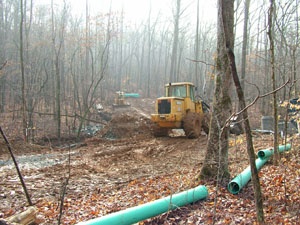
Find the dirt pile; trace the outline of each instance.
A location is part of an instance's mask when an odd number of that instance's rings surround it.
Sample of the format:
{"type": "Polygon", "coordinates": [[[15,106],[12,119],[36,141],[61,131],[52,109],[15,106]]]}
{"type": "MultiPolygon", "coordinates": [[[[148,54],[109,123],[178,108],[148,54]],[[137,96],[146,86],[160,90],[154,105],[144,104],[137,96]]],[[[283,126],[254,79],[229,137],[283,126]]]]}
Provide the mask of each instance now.
{"type": "Polygon", "coordinates": [[[97,137],[100,137],[108,139],[117,139],[130,138],[138,136],[150,136],[151,134],[151,124],[152,124],[151,120],[144,115],[140,113],[133,109],[130,110],[125,112],[117,112],[112,115],[112,118],[108,123],[97,135],[97,137]]]}

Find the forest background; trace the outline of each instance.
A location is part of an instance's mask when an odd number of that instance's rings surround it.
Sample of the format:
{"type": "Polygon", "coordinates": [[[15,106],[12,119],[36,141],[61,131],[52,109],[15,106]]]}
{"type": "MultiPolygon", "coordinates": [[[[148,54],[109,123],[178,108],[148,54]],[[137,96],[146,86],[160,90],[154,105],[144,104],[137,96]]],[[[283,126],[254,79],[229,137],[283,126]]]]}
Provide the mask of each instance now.
{"type": "MultiPolygon", "coordinates": [[[[163,87],[165,83],[180,81],[191,81],[198,87],[198,93],[208,104],[212,101],[213,93],[217,36],[216,19],[217,15],[216,2],[209,7],[201,0],[179,2],[167,1],[163,4],[164,8],[156,9],[156,1],[145,1],[144,8],[131,8],[125,3],[118,5],[113,1],[97,6],[88,1],[82,2],[82,11],[70,1],[65,0],[58,3],[53,0],[46,1],[28,0],[0,0],[0,113],[13,112],[13,118],[22,117],[22,129],[18,129],[19,135],[28,138],[28,131],[35,129],[35,116],[52,115],[59,139],[62,132],[62,124],[70,130],[80,130],[90,123],[90,114],[96,104],[111,105],[117,91],[135,92],[146,98],[150,97],[155,98],[163,95],[163,87]],[[139,15],[135,21],[133,14],[139,15]],[[127,6],[133,11],[126,11],[127,6]],[[146,12],[142,18],[142,12],[146,12]]],[[[271,70],[268,35],[267,31],[269,2],[264,0],[252,1],[235,1],[235,43],[234,50],[241,80],[247,102],[251,102],[258,94],[272,91],[271,70]],[[247,4],[250,9],[246,15],[247,4]]],[[[274,13],[275,68],[276,82],[279,87],[288,79],[297,80],[299,64],[299,32],[298,1],[288,0],[284,1],[276,1],[274,13]]],[[[291,87],[287,86],[278,92],[279,101],[298,96],[297,83],[291,87]]],[[[272,111],[271,96],[259,100],[256,106],[262,115],[270,115],[272,111]]],[[[232,91],[233,99],[237,99],[232,91]]]]}

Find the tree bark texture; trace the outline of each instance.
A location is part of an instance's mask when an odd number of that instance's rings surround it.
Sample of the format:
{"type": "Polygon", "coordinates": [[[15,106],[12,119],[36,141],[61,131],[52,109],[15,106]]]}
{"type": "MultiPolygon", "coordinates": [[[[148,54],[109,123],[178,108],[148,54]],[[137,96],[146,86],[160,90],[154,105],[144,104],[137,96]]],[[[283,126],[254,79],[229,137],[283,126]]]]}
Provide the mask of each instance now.
{"type": "Polygon", "coordinates": [[[36,207],[32,206],[30,206],[24,211],[18,214],[12,216],[7,219],[7,221],[9,224],[12,223],[16,224],[25,225],[35,224],[36,217],[38,210],[36,207]]]}
{"type": "Polygon", "coordinates": [[[230,46],[233,50],[234,40],[233,26],[234,24],[234,0],[218,0],[218,37],[216,66],[215,85],[211,119],[210,124],[210,129],[205,159],[199,177],[203,179],[211,177],[217,177],[219,171],[221,173],[219,177],[224,178],[229,178],[228,161],[228,146],[229,128],[226,123],[231,114],[231,110],[232,106],[230,96],[231,85],[232,81],[231,76],[231,72],[225,46],[230,46]],[[228,41],[224,38],[228,36],[228,41]]]}
{"type": "Polygon", "coordinates": [[[178,71],[176,71],[177,66],[178,54],[178,49],[179,31],[179,23],[181,7],[181,0],[177,0],[176,9],[176,13],[174,16],[174,32],[173,43],[171,59],[170,78],[171,78],[170,81],[172,82],[176,82],[178,77],[177,75],[178,71]]]}
{"type": "Polygon", "coordinates": [[[243,36],[242,51],[242,57],[241,74],[241,86],[243,90],[245,90],[245,86],[246,70],[246,61],[248,42],[248,24],[249,16],[250,0],[245,0],[244,18],[243,36]]]}
{"type": "Polygon", "coordinates": [[[23,8],[23,0],[21,0],[20,3],[20,15],[21,13],[20,22],[20,29],[19,33],[20,37],[20,60],[21,74],[21,78],[22,82],[21,83],[22,101],[22,118],[23,130],[24,140],[27,141],[28,141],[26,133],[27,126],[26,107],[26,103],[25,84],[25,77],[24,58],[24,52],[23,28],[24,21],[23,8]]]}
{"type": "MultiPolygon", "coordinates": [[[[274,4],[275,4],[273,0],[270,0],[270,5],[268,19],[268,35],[270,43],[270,53],[271,69],[272,89],[275,90],[276,88],[275,66],[275,52],[274,48],[273,29],[273,20],[274,4]]],[[[274,127],[274,139],[273,143],[274,153],[274,159],[275,165],[277,165],[279,160],[279,152],[277,147],[278,145],[278,137],[277,139],[278,131],[278,120],[277,101],[277,92],[273,92],[273,107],[274,127]]]]}

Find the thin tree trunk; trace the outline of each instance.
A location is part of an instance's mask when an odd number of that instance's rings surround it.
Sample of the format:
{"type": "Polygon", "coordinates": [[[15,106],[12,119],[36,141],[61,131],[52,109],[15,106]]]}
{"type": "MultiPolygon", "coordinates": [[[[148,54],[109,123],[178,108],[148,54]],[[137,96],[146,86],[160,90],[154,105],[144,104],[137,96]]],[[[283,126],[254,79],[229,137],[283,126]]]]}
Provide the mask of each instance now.
{"type": "Polygon", "coordinates": [[[24,181],[23,177],[21,173],[16,160],[12,151],[11,146],[8,140],[1,127],[0,128],[0,132],[5,141],[6,144],[11,156],[15,166],[20,180],[25,194],[29,205],[31,206],[33,205],[29,194],[27,190],[26,185],[24,181]]]}
{"type": "MultiPolygon", "coordinates": [[[[197,0],[197,14],[196,31],[195,46],[195,60],[198,61],[199,59],[199,19],[200,21],[199,16],[199,0],[197,0]]],[[[202,86],[204,84],[199,84],[199,66],[197,62],[195,64],[195,85],[198,87],[202,86]]]]}
{"type": "Polygon", "coordinates": [[[150,5],[148,17],[148,25],[147,23],[148,29],[148,51],[147,68],[147,79],[146,83],[147,97],[150,97],[150,86],[151,68],[152,68],[151,63],[151,49],[152,45],[151,45],[152,40],[151,36],[151,12],[152,8],[151,6],[151,2],[150,0],[150,5]]]}
{"type": "Polygon", "coordinates": [[[171,59],[170,77],[170,81],[173,82],[177,81],[177,72],[179,71],[176,71],[177,67],[177,54],[178,48],[179,30],[179,24],[181,5],[181,0],[177,0],[176,9],[176,13],[174,16],[174,30],[173,43],[171,59]]]}
{"type": "Polygon", "coordinates": [[[57,128],[57,133],[58,141],[60,141],[61,135],[61,95],[60,78],[59,61],[59,57],[60,56],[56,55],[55,60],[55,68],[56,86],[56,104],[57,128]]]}
{"type": "Polygon", "coordinates": [[[241,74],[241,86],[243,90],[245,90],[245,86],[246,68],[246,58],[247,54],[248,38],[248,24],[249,14],[250,0],[245,0],[245,4],[244,19],[243,36],[242,53],[242,57],[241,74]]]}
{"type": "MultiPolygon", "coordinates": [[[[293,50],[293,67],[294,65],[293,74],[293,80],[296,81],[297,79],[297,70],[296,55],[297,49],[299,46],[299,22],[297,22],[296,25],[296,31],[295,29],[296,37],[295,44],[293,50]]],[[[296,82],[295,81],[294,88],[294,93],[297,93],[297,86],[298,86],[296,82]]],[[[300,11],[296,10],[296,14],[295,18],[299,18],[299,12],[300,11]]],[[[299,4],[299,0],[296,0],[296,1],[295,5],[298,6],[299,4]]]]}
{"type": "Polygon", "coordinates": [[[4,76],[1,70],[4,68],[7,62],[5,58],[6,58],[6,50],[4,49],[5,43],[7,39],[7,36],[5,27],[6,25],[4,21],[4,7],[3,0],[0,0],[0,47],[1,51],[0,58],[0,91],[1,89],[0,96],[0,113],[3,113],[5,109],[6,101],[6,76],[4,76]]]}
{"type": "MultiPolygon", "coordinates": [[[[91,66],[90,61],[90,38],[90,27],[89,22],[90,24],[89,17],[90,17],[89,13],[88,0],[86,0],[86,22],[85,35],[86,41],[85,39],[86,44],[85,49],[85,78],[92,77],[92,72],[90,69],[91,66]]],[[[89,91],[83,93],[87,96],[83,96],[83,101],[84,115],[83,114],[84,121],[80,122],[81,126],[78,128],[81,130],[82,127],[80,127],[83,125],[86,126],[88,125],[88,120],[85,120],[87,116],[88,118],[89,116],[88,103],[89,91]]],[[[93,63],[92,61],[91,63],[93,63]]]]}
{"type": "Polygon", "coordinates": [[[23,0],[21,0],[20,3],[20,16],[21,14],[20,23],[20,62],[22,82],[21,84],[22,100],[22,117],[23,131],[24,139],[27,143],[28,140],[26,132],[27,127],[26,108],[25,83],[25,78],[24,59],[24,47],[23,42],[24,44],[23,35],[23,25],[24,21],[23,8],[23,0]]]}
{"type": "Polygon", "coordinates": [[[239,102],[239,108],[242,109],[242,114],[245,132],[246,134],[247,147],[247,151],[249,159],[251,171],[251,179],[253,183],[254,194],[255,198],[256,210],[257,220],[260,224],[264,223],[263,202],[260,183],[259,182],[258,170],[257,170],[255,162],[256,158],[254,149],[253,144],[250,125],[249,119],[246,107],[246,101],[245,103],[244,93],[238,77],[238,75],[236,67],[235,59],[233,51],[229,48],[228,49],[228,55],[232,72],[233,79],[236,87],[236,91],[238,96],[239,102]]]}
{"type": "Polygon", "coordinates": [[[117,88],[121,91],[124,87],[122,85],[123,79],[124,81],[123,74],[123,56],[124,58],[123,53],[124,44],[123,41],[124,23],[123,19],[124,17],[124,13],[123,8],[122,6],[121,18],[121,22],[120,20],[121,25],[120,30],[120,34],[119,42],[120,40],[119,53],[119,58],[118,73],[119,79],[117,88]]]}
{"type": "MultiPolygon", "coordinates": [[[[270,51],[271,71],[272,87],[274,91],[276,89],[276,85],[275,68],[275,52],[274,48],[273,29],[273,16],[274,8],[275,8],[273,0],[270,0],[270,4],[268,20],[268,34],[270,42],[270,51]]],[[[278,121],[277,102],[277,92],[273,92],[273,107],[274,127],[274,140],[273,144],[274,152],[274,161],[275,165],[277,165],[279,160],[279,154],[277,146],[278,146],[278,121]]]]}

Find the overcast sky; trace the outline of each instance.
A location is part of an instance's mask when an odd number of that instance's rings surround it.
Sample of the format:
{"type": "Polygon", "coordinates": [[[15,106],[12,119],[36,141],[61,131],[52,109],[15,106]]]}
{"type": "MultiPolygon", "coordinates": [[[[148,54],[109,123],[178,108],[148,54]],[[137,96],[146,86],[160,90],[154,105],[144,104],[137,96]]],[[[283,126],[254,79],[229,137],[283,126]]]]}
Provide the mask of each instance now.
{"type": "MultiPolygon", "coordinates": [[[[151,13],[155,18],[159,13],[164,17],[170,17],[175,6],[175,0],[112,0],[112,6],[113,10],[117,10],[121,11],[123,6],[126,18],[133,20],[146,20],[148,16],[150,7],[150,1],[152,10],[151,13]]],[[[210,21],[213,17],[217,18],[216,0],[200,0],[200,15],[203,20],[210,21]]],[[[182,0],[182,9],[187,7],[185,17],[189,16],[193,17],[197,16],[196,15],[197,0],[182,0]]],[[[104,9],[109,10],[110,0],[89,0],[89,3],[95,11],[104,9]]],[[[81,4],[84,4],[85,1],[81,1],[81,4]]]]}
{"type": "MultiPolygon", "coordinates": [[[[110,2],[112,2],[112,11],[116,12],[117,11],[121,12],[122,8],[123,8],[125,16],[125,20],[134,21],[138,23],[143,20],[143,21],[147,20],[149,12],[150,4],[152,9],[151,14],[155,19],[159,13],[163,18],[171,18],[172,14],[172,10],[174,9],[176,0],[88,0],[89,3],[90,13],[94,15],[98,13],[105,13],[109,12],[110,2]]],[[[215,22],[217,17],[217,0],[200,0],[200,19],[204,22],[215,22]]],[[[186,8],[184,15],[184,18],[196,22],[196,16],[197,0],[182,0],[182,9],[186,8]]],[[[80,16],[80,15],[85,16],[85,10],[86,0],[67,0],[71,5],[74,14],[80,16]]],[[[37,4],[51,4],[51,0],[33,0],[37,4]]],[[[54,2],[58,4],[62,4],[63,0],[54,0],[54,2]]]]}

